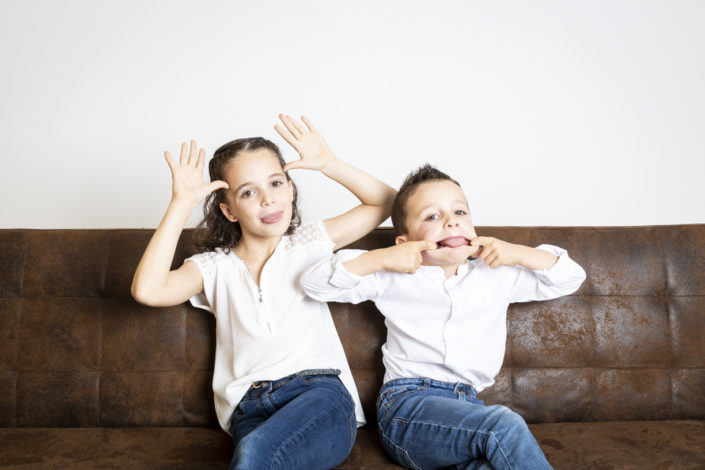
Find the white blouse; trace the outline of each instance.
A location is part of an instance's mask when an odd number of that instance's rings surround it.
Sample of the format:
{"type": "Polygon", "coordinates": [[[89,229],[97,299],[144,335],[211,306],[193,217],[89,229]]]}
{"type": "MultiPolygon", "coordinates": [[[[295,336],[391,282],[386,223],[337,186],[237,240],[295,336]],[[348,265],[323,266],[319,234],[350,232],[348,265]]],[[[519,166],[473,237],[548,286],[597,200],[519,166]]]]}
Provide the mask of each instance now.
{"type": "Polygon", "coordinates": [[[361,250],[341,250],[334,256],[319,262],[302,277],[303,287],[310,296],[319,300],[357,303],[371,299],[383,315],[388,329],[386,343],[382,346],[383,360],[386,370],[384,382],[400,378],[426,377],[451,383],[460,382],[470,384],[479,392],[493,384],[504,357],[506,337],[506,314],[509,303],[551,299],[569,294],[577,290],[585,278],[585,271],[570,258],[565,250],[551,245],[542,245],[537,248],[556,254],[559,260],[548,270],[531,270],[518,266],[502,266],[494,270],[479,259],[467,262],[459,267],[457,274],[446,279],[442,268],[437,266],[420,266],[414,275],[383,271],[360,277],[345,270],[344,263],[363,254],[361,250]]]}
{"type": "Polygon", "coordinates": [[[198,254],[187,259],[197,265],[203,278],[204,292],[190,298],[192,305],[212,312],[216,318],[216,348],[213,384],[216,411],[221,428],[229,432],[229,420],[235,408],[254,381],[275,380],[305,369],[341,369],[340,378],[355,403],[358,426],[364,425],[365,420],[355,384],[327,304],[307,297],[299,283],[300,275],[314,263],[331,256],[334,245],[327,233],[323,222],[319,221],[298,227],[292,235],[284,236],[263,267],[258,287],[244,262],[231,250],[216,249],[215,251],[198,254]]]}

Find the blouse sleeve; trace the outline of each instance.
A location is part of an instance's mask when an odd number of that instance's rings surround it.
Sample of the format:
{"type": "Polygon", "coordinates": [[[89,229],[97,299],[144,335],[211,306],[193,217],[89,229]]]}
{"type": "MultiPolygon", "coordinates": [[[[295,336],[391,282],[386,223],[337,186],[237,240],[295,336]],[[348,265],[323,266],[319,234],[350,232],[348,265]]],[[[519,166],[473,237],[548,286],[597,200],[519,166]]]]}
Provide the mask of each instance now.
{"type": "Polygon", "coordinates": [[[216,260],[220,253],[214,252],[205,252],[187,258],[184,262],[190,261],[196,264],[202,276],[204,289],[201,293],[193,295],[189,300],[194,307],[203,309],[215,314],[210,300],[214,298],[215,279],[216,271],[216,260]]]}
{"type": "Polygon", "coordinates": [[[305,224],[297,228],[289,238],[289,243],[293,246],[307,245],[314,246],[322,250],[332,252],[332,250],[335,245],[333,241],[331,240],[323,221],[317,221],[305,224]]]}

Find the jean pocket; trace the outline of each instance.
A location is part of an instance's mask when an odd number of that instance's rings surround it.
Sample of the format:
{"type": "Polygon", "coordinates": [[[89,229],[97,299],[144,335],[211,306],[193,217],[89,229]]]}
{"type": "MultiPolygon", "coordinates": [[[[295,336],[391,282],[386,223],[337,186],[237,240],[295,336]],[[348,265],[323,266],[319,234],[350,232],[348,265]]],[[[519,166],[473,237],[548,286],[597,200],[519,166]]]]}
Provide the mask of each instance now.
{"type": "Polygon", "coordinates": [[[425,388],[423,385],[403,385],[401,386],[393,387],[383,391],[380,395],[378,402],[378,408],[381,406],[388,408],[394,404],[397,400],[403,396],[408,393],[417,391],[422,390],[425,388]]]}
{"type": "Polygon", "coordinates": [[[408,469],[421,470],[421,467],[416,464],[411,458],[406,450],[396,444],[382,433],[381,438],[382,444],[389,457],[397,463],[408,469]]]}

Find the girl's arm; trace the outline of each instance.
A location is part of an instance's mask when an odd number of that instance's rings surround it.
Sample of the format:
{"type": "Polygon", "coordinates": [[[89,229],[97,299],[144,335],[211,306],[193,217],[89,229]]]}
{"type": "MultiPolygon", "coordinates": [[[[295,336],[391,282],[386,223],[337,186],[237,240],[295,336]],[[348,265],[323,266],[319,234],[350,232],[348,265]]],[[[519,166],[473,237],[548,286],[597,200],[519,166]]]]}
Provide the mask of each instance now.
{"type": "Polygon", "coordinates": [[[338,159],[320,134],[306,117],[302,117],[305,127],[289,116],[279,115],[287,130],[276,124],[275,129],[301,156],[300,160],[287,163],[285,170],[301,168],[318,170],[350,191],[363,203],[341,215],[325,220],[326,229],[336,249],[349,244],[370,232],[390,215],[392,202],[397,191],[368,174],[338,159]]]}
{"type": "Polygon", "coordinates": [[[170,270],[179,237],[189,216],[201,200],[216,189],[229,187],[225,181],[203,182],[203,168],[205,160],[205,153],[203,149],[196,153],[196,141],[191,141],[190,152],[185,142],[182,144],[179,165],[175,163],[169,152],[165,152],[165,158],[171,170],[173,182],[172,189],[172,198],[163,219],[152,237],[138,266],[133,279],[131,291],[133,296],[138,302],[152,306],[168,306],[180,304],[203,290],[202,276],[194,263],[188,262],[174,271],[170,270]]]}

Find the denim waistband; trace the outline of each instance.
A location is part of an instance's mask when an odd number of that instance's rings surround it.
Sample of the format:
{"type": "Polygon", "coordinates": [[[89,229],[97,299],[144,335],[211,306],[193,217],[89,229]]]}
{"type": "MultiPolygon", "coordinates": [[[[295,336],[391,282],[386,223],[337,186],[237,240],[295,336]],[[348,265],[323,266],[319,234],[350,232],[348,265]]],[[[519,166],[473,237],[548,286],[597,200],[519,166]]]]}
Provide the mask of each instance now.
{"type": "Polygon", "coordinates": [[[471,385],[459,382],[453,383],[440,381],[428,378],[402,378],[400,379],[395,379],[387,382],[382,386],[382,390],[393,387],[413,385],[414,386],[423,386],[427,388],[433,388],[458,392],[464,392],[473,396],[477,393],[475,388],[471,385]]]}
{"type": "Polygon", "coordinates": [[[257,389],[267,387],[268,389],[273,390],[290,381],[294,378],[298,376],[332,375],[340,375],[342,370],[330,368],[324,368],[322,369],[306,369],[273,381],[266,380],[260,381],[253,381],[251,388],[257,389]]]}

